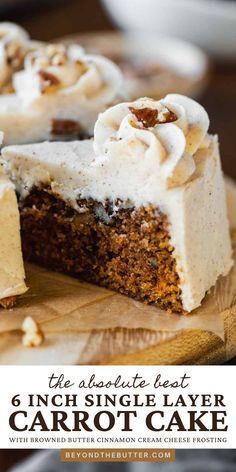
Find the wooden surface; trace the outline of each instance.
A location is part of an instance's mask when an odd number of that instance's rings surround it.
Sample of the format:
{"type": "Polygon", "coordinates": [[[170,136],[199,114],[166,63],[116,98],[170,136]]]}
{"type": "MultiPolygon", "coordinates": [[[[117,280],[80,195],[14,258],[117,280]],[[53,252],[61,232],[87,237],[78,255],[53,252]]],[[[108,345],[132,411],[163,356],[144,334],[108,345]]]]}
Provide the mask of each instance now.
{"type": "Polygon", "coordinates": [[[217,336],[208,332],[197,330],[187,330],[182,333],[177,335],[174,339],[140,351],[123,356],[117,356],[112,359],[105,359],[103,364],[112,365],[124,365],[128,364],[133,365],[197,365],[222,364],[234,357],[236,353],[236,306],[222,314],[224,320],[225,332],[225,343],[217,336]],[[228,344],[228,348],[226,348],[226,341],[228,344]]]}

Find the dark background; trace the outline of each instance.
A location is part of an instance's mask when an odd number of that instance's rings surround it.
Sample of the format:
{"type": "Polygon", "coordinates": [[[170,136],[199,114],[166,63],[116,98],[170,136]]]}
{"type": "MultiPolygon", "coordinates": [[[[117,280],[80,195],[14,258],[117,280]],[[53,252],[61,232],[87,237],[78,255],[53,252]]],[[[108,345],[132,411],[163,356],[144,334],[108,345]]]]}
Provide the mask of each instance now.
{"type": "MultiPolygon", "coordinates": [[[[22,25],[30,34],[33,39],[46,40],[50,40],[75,33],[98,30],[113,29],[114,27],[110,19],[101,6],[99,0],[52,0],[16,1],[13,7],[12,0],[9,0],[4,2],[0,2],[0,21],[14,21],[22,25]]],[[[201,103],[205,106],[210,116],[211,124],[211,132],[219,134],[220,138],[222,159],[225,172],[236,179],[236,64],[220,64],[212,63],[211,77],[207,89],[200,99],[201,103]]],[[[25,456],[29,455],[29,451],[25,450],[12,450],[10,451],[0,451],[0,472],[6,472],[9,467],[25,456]]]]}

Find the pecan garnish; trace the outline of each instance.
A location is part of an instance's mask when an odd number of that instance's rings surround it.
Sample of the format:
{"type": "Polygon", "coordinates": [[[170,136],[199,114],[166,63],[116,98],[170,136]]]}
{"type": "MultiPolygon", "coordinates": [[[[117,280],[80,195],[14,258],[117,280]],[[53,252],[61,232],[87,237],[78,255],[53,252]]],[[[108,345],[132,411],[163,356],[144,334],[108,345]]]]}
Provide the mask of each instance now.
{"type": "Polygon", "coordinates": [[[4,298],[0,300],[0,306],[1,306],[6,309],[10,309],[13,308],[16,302],[16,296],[11,296],[4,298]]]}
{"type": "Polygon", "coordinates": [[[137,109],[131,106],[129,108],[130,112],[135,115],[138,121],[141,122],[144,127],[147,128],[156,126],[158,124],[169,123],[177,120],[177,117],[175,113],[171,111],[166,107],[162,110],[160,111],[156,109],[148,108],[148,107],[137,109]]]}
{"type": "Polygon", "coordinates": [[[61,136],[65,135],[74,136],[78,136],[81,132],[81,128],[79,123],[75,121],[67,119],[52,119],[51,124],[51,133],[52,135],[61,136]]]}
{"type": "Polygon", "coordinates": [[[43,70],[39,70],[38,73],[39,76],[41,80],[40,87],[41,92],[44,93],[51,87],[54,86],[58,86],[60,83],[59,79],[54,75],[53,74],[43,70]]]}
{"type": "Polygon", "coordinates": [[[6,58],[7,64],[15,70],[19,69],[22,64],[24,56],[24,52],[23,49],[20,44],[16,41],[10,41],[5,44],[6,58]]]}

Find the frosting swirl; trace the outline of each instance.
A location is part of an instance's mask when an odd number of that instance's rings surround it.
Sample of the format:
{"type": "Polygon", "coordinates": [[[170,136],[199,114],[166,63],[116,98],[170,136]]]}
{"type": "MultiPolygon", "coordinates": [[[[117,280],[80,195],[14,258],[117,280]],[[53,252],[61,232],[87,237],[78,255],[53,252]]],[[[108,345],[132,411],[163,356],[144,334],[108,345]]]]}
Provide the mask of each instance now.
{"type": "Polygon", "coordinates": [[[22,28],[14,23],[2,22],[0,25],[0,87],[4,86],[9,82],[11,78],[13,73],[18,70],[22,66],[24,58],[26,48],[26,44],[29,39],[28,33],[22,28]]]}
{"type": "Polygon", "coordinates": [[[19,72],[14,75],[13,80],[14,87],[18,96],[22,98],[26,104],[35,104],[39,103],[47,97],[62,96],[69,98],[70,94],[85,101],[101,103],[109,103],[114,99],[120,88],[122,78],[118,67],[109,60],[101,56],[85,54],[84,50],[79,45],[74,45],[67,47],[61,44],[52,44],[41,47],[25,56],[24,70],[19,72]]]}
{"type": "Polygon", "coordinates": [[[206,137],[209,125],[209,118],[203,107],[192,99],[176,94],[170,94],[158,102],[148,98],[142,98],[136,101],[117,105],[100,114],[95,126],[94,137],[94,150],[99,159],[111,160],[140,160],[145,167],[151,171],[156,168],[159,179],[167,188],[178,186],[188,181],[196,169],[194,154],[202,147],[206,146],[206,137]]]}

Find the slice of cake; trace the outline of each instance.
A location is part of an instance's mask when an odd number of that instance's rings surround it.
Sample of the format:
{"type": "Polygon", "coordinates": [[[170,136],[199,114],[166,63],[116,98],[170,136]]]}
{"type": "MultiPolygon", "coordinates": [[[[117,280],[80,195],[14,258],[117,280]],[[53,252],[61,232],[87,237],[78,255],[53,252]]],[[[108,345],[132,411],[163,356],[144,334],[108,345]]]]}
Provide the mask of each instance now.
{"type": "Polygon", "coordinates": [[[189,312],[200,305],[207,291],[213,286],[220,275],[227,275],[232,265],[232,253],[226,209],[225,190],[220,161],[217,137],[208,134],[209,119],[205,110],[196,102],[186,97],[172,94],[159,101],[144,98],[131,103],[121,103],[100,114],[95,127],[94,139],[67,143],[59,142],[7,147],[2,150],[7,171],[16,185],[19,196],[24,254],[27,259],[60,271],[64,271],[118,291],[140,300],[177,312],[189,312]]]}
{"type": "Polygon", "coordinates": [[[95,122],[99,112],[103,111],[118,98],[122,84],[122,75],[118,67],[109,60],[102,56],[85,54],[82,48],[77,45],[66,47],[61,44],[41,45],[34,50],[26,54],[23,69],[13,74],[12,83],[14,93],[0,95],[0,128],[4,133],[5,144],[17,144],[41,141],[48,139],[52,140],[65,138],[70,139],[92,135],[95,122]]]}
{"type": "Polygon", "coordinates": [[[15,192],[14,185],[10,182],[8,177],[4,174],[2,166],[0,169],[0,244],[0,306],[7,308],[11,308],[14,304],[17,296],[23,293],[27,290],[25,283],[25,276],[22,256],[20,234],[20,223],[19,212],[15,192]]]}

